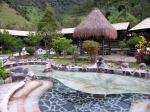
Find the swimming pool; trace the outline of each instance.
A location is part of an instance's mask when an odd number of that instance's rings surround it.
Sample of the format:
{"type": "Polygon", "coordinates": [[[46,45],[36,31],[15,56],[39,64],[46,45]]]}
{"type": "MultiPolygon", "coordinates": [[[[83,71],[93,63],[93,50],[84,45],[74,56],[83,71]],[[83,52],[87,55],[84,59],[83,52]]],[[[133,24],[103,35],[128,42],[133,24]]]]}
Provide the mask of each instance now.
{"type": "Polygon", "coordinates": [[[54,71],[50,73],[42,73],[43,70],[45,66],[43,65],[25,65],[21,67],[30,68],[28,69],[32,71],[43,80],[52,80],[53,84],[53,87],[46,91],[40,98],[39,102],[40,110],[43,112],[128,112],[132,102],[142,99],[150,99],[150,80],[125,76],[115,75],[115,74],[93,73],[74,72],[54,71]]]}
{"type": "Polygon", "coordinates": [[[65,85],[73,89],[87,93],[98,94],[111,94],[130,93],[137,93],[146,94],[150,94],[150,88],[149,83],[150,85],[150,80],[145,79],[119,75],[102,73],[94,73],[86,72],[88,73],[80,72],[73,72],[57,71],[53,70],[55,71],[49,73],[45,73],[41,72],[43,71],[45,66],[43,65],[25,65],[22,67],[29,68],[29,70],[33,71],[35,75],[39,76],[43,76],[49,78],[51,77],[52,78],[56,79],[65,85]]]}

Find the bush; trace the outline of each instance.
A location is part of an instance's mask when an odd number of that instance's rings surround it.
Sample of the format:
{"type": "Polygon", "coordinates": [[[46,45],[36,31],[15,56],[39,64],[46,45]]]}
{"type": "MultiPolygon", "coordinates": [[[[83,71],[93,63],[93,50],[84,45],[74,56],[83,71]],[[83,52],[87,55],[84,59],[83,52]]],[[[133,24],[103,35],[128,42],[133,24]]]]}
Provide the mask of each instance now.
{"type": "Polygon", "coordinates": [[[145,48],[149,46],[150,46],[150,41],[146,41],[145,37],[144,36],[140,36],[139,38],[139,42],[137,43],[135,47],[139,49],[145,48]]]}
{"type": "Polygon", "coordinates": [[[2,53],[5,54],[12,54],[12,51],[8,50],[3,50],[2,53]]]}
{"type": "Polygon", "coordinates": [[[86,40],[88,41],[84,41],[83,43],[83,47],[88,54],[90,55],[91,61],[91,62],[95,62],[96,58],[96,55],[98,51],[99,47],[99,43],[98,43],[94,41],[86,40]]]}
{"type": "Polygon", "coordinates": [[[54,39],[53,40],[53,47],[56,53],[60,55],[61,55],[62,52],[67,50],[67,47],[68,49],[71,45],[72,41],[71,39],[68,39],[64,37],[58,37],[54,39]]]}
{"type": "Polygon", "coordinates": [[[72,55],[72,52],[69,50],[71,49],[67,50],[65,54],[68,55],[72,55]]]}
{"type": "Polygon", "coordinates": [[[124,39],[120,41],[119,42],[119,47],[122,49],[127,47],[126,40],[124,39]]]}
{"type": "Polygon", "coordinates": [[[35,48],[33,47],[27,47],[26,49],[30,56],[34,55],[35,51],[35,48]]]}
{"type": "Polygon", "coordinates": [[[127,42],[127,44],[128,48],[133,49],[135,49],[135,46],[139,43],[140,39],[136,34],[132,34],[130,38],[127,42]]]}
{"type": "Polygon", "coordinates": [[[0,79],[5,79],[7,76],[6,70],[5,69],[2,65],[1,63],[0,65],[0,79]]]}
{"type": "Polygon", "coordinates": [[[47,53],[42,56],[45,58],[52,59],[54,55],[51,55],[47,53]]]}
{"type": "Polygon", "coordinates": [[[79,56],[79,50],[77,46],[76,45],[72,45],[69,49],[70,49],[70,52],[75,63],[76,63],[77,60],[79,56]]]}

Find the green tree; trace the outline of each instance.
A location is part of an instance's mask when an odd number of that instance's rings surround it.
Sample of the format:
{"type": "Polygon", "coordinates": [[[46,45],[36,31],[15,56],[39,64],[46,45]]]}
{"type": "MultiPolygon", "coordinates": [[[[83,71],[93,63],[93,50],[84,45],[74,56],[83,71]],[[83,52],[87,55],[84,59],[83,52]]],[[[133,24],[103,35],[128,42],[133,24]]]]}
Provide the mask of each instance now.
{"type": "Polygon", "coordinates": [[[18,38],[17,40],[16,38],[16,43],[14,48],[15,50],[15,51],[19,52],[19,56],[21,56],[22,48],[25,46],[22,39],[18,38]]]}
{"type": "Polygon", "coordinates": [[[15,52],[13,51],[15,51],[19,48],[16,47],[22,46],[22,44],[21,40],[20,40],[13,36],[8,33],[9,32],[4,31],[3,34],[1,31],[0,34],[0,45],[2,46],[2,50],[5,51],[7,50],[15,52]]]}
{"type": "Polygon", "coordinates": [[[72,40],[70,39],[66,39],[66,38],[61,36],[61,37],[54,38],[53,41],[53,47],[55,51],[58,55],[62,55],[61,54],[64,50],[68,50],[66,49],[68,48],[71,46],[72,40]]]}
{"type": "Polygon", "coordinates": [[[83,49],[84,47],[85,51],[87,51],[87,52],[90,56],[91,62],[95,62],[97,53],[99,48],[99,43],[94,41],[88,40],[87,40],[83,42],[83,49]]]}
{"type": "Polygon", "coordinates": [[[40,43],[43,38],[42,35],[41,35],[38,33],[29,33],[28,38],[27,36],[24,40],[28,47],[29,46],[36,46],[40,43]]]}
{"type": "Polygon", "coordinates": [[[46,12],[43,17],[40,21],[38,25],[38,32],[39,30],[44,37],[44,40],[43,38],[45,45],[46,48],[51,47],[52,39],[55,34],[59,32],[58,31],[62,28],[61,27],[55,16],[54,10],[50,7],[48,7],[46,12]]]}

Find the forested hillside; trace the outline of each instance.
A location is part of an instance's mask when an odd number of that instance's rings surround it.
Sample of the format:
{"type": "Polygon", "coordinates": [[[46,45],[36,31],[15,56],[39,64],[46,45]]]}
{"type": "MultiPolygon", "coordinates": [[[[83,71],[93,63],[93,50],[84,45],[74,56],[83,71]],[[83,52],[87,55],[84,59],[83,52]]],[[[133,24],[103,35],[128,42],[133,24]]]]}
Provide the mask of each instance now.
{"type": "Polygon", "coordinates": [[[93,7],[97,7],[101,9],[101,10],[109,20],[113,23],[118,22],[129,21],[134,25],[145,18],[150,16],[150,1],[148,0],[0,0],[1,5],[0,8],[0,27],[16,29],[20,28],[21,29],[26,29],[26,30],[30,29],[35,30],[38,23],[43,14],[44,14],[46,7],[51,6],[54,8],[57,18],[64,28],[65,27],[71,27],[75,26],[91,11],[93,7]],[[4,9],[4,5],[5,3],[5,8],[9,10],[6,17],[10,19],[8,23],[7,20],[3,21],[5,19],[3,19],[5,15],[3,14],[2,16],[2,13],[7,13],[2,9],[4,9]],[[14,21],[22,21],[20,22],[22,23],[18,22],[18,24],[11,22],[12,19],[13,22],[13,18],[17,19],[14,21]],[[16,11],[16,14],[10,12],[15,11],[16,11]],[[16,15],[18,17],[13,17],[12,15],[16,15]]]}

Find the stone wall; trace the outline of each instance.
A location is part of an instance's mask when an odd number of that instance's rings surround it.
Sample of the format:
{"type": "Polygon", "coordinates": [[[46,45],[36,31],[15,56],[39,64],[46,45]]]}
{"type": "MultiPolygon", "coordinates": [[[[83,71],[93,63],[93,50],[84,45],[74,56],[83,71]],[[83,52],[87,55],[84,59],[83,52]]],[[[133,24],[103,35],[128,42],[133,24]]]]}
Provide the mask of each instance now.
{"type": "Polygon", "coordinates": [[[90,68],[86,67],[88,68],[82,67],[71,67],[67,68],[69,67],[53,64],[52,63],[52,68],[56,70],[64,71],[79,72],[94,72],[103,73],[114,74],[127,76],[131,76],[141,78],[150,79],[150,70],[145,70],[147,69],[142,70],[138,69],[126,68],[106,68],[102,67],[98,68],[90,68]]]}

